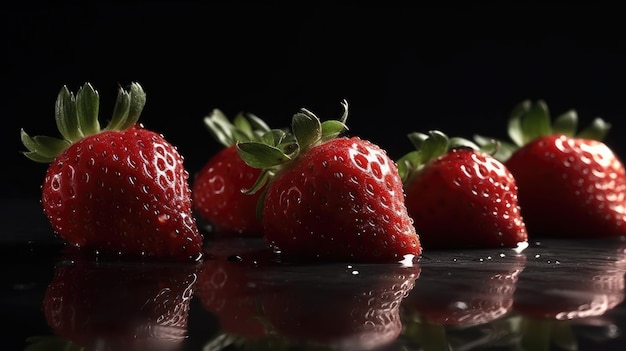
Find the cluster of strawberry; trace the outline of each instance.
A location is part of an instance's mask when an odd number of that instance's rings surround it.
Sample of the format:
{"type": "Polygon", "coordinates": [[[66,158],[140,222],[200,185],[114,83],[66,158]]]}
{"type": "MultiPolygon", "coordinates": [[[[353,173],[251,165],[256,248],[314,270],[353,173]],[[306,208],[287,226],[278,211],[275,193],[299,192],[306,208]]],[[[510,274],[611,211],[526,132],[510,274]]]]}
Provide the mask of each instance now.
{"type": "Polygon", "coordinates": [[[72,245],[102,251],[166,258],[201,259],[206,235],[261,237],[285,259],[330,261],[392,262],[422,255],[422,249],[455,248],[516,248],[524,245],[530,236],[589,237],[626,235],[626,174],[620,159],[601,141],[610,126],[598,118],[590,127],[577,134],[577,115],[571,110],[552,121],[545,102],[523,102],[513,110],[509,124],[510,143],[475,134],[474,139],[450,138],[440,131],[408,134],[416,149],[393,161],[382,147],[357,136],[345,136],[348,107],[344,101],[344,113],[339,119],[323,121],[305,108],[294,114],[289,128],[274,129],[252,114],[239,114],[231,121],[218,109],[204,120],[210,132],[224,145],[191,180],[180,153],[161,135],[143,127],[138,120],[146,100],[142,86],[133,82],[128,90],[120,88],[112,119],[104,129],[98,122],[99,95],[87,82],[75,95],[63,87],[56,102],[56,123],[63,138],[21,135],[27,157],[39,162],[50,162],[42,187],[42,206],[55,232],[72,245]],[[197,217],[210,224],[211,230],[203,232],[197,217]]]}

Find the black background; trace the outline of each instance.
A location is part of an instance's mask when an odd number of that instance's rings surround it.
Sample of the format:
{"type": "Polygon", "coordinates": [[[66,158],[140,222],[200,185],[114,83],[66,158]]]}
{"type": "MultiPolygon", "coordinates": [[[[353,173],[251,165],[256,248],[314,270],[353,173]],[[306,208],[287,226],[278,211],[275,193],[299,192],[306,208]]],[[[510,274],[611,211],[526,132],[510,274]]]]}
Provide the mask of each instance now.
{"type": "Polygon", "coordinates": [[[468,2],[460,4],[442,2],[412,6],[396,6],[395,2],[341,1],[325,3],[217,1],[213,2],[158,1],[154,2],[17,3],[2,6],[3,91],[1,108],[5,163],[2,192],[5,197],[38,197],[46,166],[32,162],[21,155],[20,127],[32,135],[44,134],[58,136],[54,122],[54,104],[58,91],[64,84],[74,91],[88,80],[101,95],[101,123],[108,121],[118,86],[139,81],[149,96],[140,122],[163,135],[183,153],[188,170],[193,174],[221,147],[207,132],[201,119],[215,107],[231,116],[240,111],[253,112],[276,128],[289,125],[292,114],[304,106],[324,119],[340,117],[342,98],[350,102],[349,133],[379,143],[394,159],[411,150],[406,134],[415,130],[441,129],[451,135],[470,137],[476,133],[506,138],[506,119],[511,108],[522,99],[545,99],[554,115],[575,108],[583,125],[598,115],[614,125],[606,141],[620,155],[626,156],[623,140],[626,130],[624,99],[626,45],[622,12],[617,3],[589,2],[468,2]]]}

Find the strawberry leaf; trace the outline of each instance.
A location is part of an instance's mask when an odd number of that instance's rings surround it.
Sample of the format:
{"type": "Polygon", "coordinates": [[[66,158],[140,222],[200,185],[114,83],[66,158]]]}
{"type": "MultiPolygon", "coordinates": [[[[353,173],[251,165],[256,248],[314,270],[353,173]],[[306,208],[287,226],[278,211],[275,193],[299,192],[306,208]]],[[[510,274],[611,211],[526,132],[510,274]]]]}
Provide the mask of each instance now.
{"type": "Polygon", "coordinates": [[[238,142],[237,144],[238,153],[247,164],[255,168],[265,169],[274,167],[283,164],[291,158],[283,152],[280,148],[260,142],[252,141],[246,142],[238,142]]]}
{"type": "MultiPolygon", "coordinates": [[[[241,189],[242,193],[250,195],[251,194],[253,194],[262,189],[270,178],[272,174],[270,171],[266,170],[263,170],[260,175],[252,186],[248,189],[241,189]]],[[[257,207],[256,212],[258,217],[260,213],[260,209],[258,205],[261,201],[261,199],[260,198],[258,204],[257,202],[257,207]]]]}
{"type": "Polygon", "coordinates": [[[99,101],[99,96],[98,94],[89,83],[85,83],[78,91],[76,95],[76,111],[78,119],[78,126],[82,132],[83,135],[91,135],[100,132],[100,126],[98,121],[99,101]]]}
{"type": "Polygon", "coordinates": [[[414,132],[409,134],[408,133],[408,138],[410,142],[411,142],[415,149],[421,149],[424,142],[428,137],[426,134],[418,132],[414,132]]]}
{"type": "Polygon", "coordinates": [[[422,156],[422,162],[426,163],[446,153],[448,149],[449,145],[449,140],[447,136],[443,133],[439,131],[434,130],[429,132],[428,137],[424,140],[421,148],[422,156]]]}
{"type": "Polygon", "coordinates": [[[287,135],[288,134],[284,131],[279,129],[273,129],[275,130],[270,130],[270,131],[261,136],[261,142],[262,142],[271,146],[278,147],[285,139],[287,135]]]}
{"type": "Polygon", "coordinates": [[[68,141],[61,139],[45,136],[40,136],[30,137],[22,128],[21,133],[21,140],[24,145],[30,152],[24,154],[37,162],[43,162],[47,163],[52,161],[66,149],[70,144],[68,141]]]}
{"type": "Polygon", "coordinates": [[[130,94],[122,89],[119,89],[111,120],[105,129],[108,130],[118,130],[125,124],[129,114],[130,108],[130,94]]]}
{"type": "Polygon", "coordinates": [[[233,126],[221,110],[217,109],[213,109],[210,115],[209,115],[204,118],[204,122],[208,130],[213,137],[220,143],[225,146],[231,146],[234,142],[232,132],[233,126]]]}
{"type": "Polygon", "coordinates": [[[539,137],[549,135],[552,131],[549,111],[548,107],[544,101],[540,100],[531,106],[531,108],[521,117],[521,124],[523,143],[524,144],[539,137]]]}
{"type": "Polygon", "coordinates": [[[341,103],[344,110],[342,115],[339,120],[341,123],[345,125],[348,115],[348,104],[347,100],[344,99],[341,103]]]}
{"type": "Polygon", "coordinates": [[[421,160],[422,153],[417,150],[413,150],[400,158],[397,162],[398,172],[403,183],[406,184],[411,177],[413,173],[413,171],[418,169],[422,163],[422,158],[421,160]]]}
{"type": "Polygon", "coordinates": [[[139,118],[141,112],[145,104],[145,94],[140,85],[136,83],[132,83],[128,91],[120,87],[118,93],[111,121],[110,121],[105,130],[124,130],[136,124],[139,118]]]}
{"type": "Polygon", "coordinates": [[[592,139],[600,141],[603,141],[611,127],[611,124],[606,122],[600,118],[595,118],[590,125],[578,133],[576,137],[583,138],[592,139]]]}
{"type": "Polygon", "coordinates": [[[571,137],[575,135],[578,126],[578,118],[576,110],[570,110],[558,116],[555,120],[553,124],[552,129],[553,133],[562,134],[571,137]]]}
{"type": "Polygon", "coordinates": [[[330,140],[335,138],[345,131],[347,130],[347,126],[343,122],[335,120],[328,120],[321,123],[322,131],[322,140],[330,140]]]}
{"type": "Polygon", "coordinates": [[[518,147],[518,146],[512,143],[483,136],[478,134],[474,136],[474,140],[483,152],[487,153],[491,155],[496,159],[502,162],[502,161],[507,160],[518,147]]]}
{"type": "Polygon", "coordinates": [[[251,124],[253,132],[254,131],[259,132],[262,134],[267,132],[270,131],[270,128],[262,119],[255,115],[250,113],[248,113],[244,115],[247,117],[247,121],[251,124]]]}
{"type": "Polygon", "coordinates": [[[243,113],[239,113],[234,117],[233,122],[234,130],[244,138],[239,140],[254,140],[254,135],[252,126],[246,118],[243,113]]]}
{"type": "MultiPolygon", "coordinates": [[[[217,109],[213,109],[209,115],[204,117],[204,123],[212,136],[221,144],[227,147],[233,145],[238,142],[253,141],[262,141],[262,136],[271,130],[266,123],[258,117],[252,114],[238,113],[231,122],[221,110],[217,109]]],[[[278,145],[272,143],[273,146],[278,145]]]]}
{"type": "Polygon", "coordinates": [[[136,124],[145,105],[146,101],[146,95],[142,87],[138,83],[132,82],[129,89],[130,101],[130,106],[128,116],[125,123],[121,126],[119,130],[124,130],[136,124]]]}
{"type": "Polygon", "coordinates": [[[530,110],[532,104],[530,100],[525,100],[516,105],[512,110],[509,118],[508,127],[508,134],[515,144],[519,146],[524,144],[523,130],[522,132],[521,122],[522,116],[530,110]]]}
{"type": "Polygon", "coordinates": [[[70,142],[74,142],[82,138],[83,136],[82,132],[79,127],[76,109],[76,103],[74,95],[69,90],[66,86],[63,86],[57,97],[55,105],[55,115],[57,128],[63,137],[70,142]]]}
{"type": "Polygon", "coordinates": [[[327,120],[322,123],[322,141],[330,140],[335,138],[348,129],[346,122],[348,115],[348,104],[346,100],[342,100],[342,106],[344,110],[342,115],[339,120],[327,120]]]}
{"type": "Polygon", "coordinates": [[[316,144],[322,137],[322,128],[320,120],[312,113],[306,109],[302,108],[300,112],[294,115],[292,121],[292,130],[296,140],[302,150],[307,149],[316,144]]]}
{"type": "Polygon", "coordinates": [[[449,140],[448,144],[449,144],[448,148],[470,148],[476,150],[480,149],[478,145],[475,143],[467,139],[459,137],[451,137],[449,140]]]}

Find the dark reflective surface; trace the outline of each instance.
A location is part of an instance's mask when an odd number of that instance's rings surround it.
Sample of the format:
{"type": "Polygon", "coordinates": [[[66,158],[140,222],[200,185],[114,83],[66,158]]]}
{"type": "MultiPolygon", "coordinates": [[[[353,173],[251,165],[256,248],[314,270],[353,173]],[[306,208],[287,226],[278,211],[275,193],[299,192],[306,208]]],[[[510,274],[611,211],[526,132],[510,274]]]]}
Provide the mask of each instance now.
{"type": "Polygon", "coordinates": [[[424,256],[410,264],[294,264],[280,261],[280,257],[266,250],[259,239],[208,240],[205,260],[196,264],[123,260],[73,252],[53,237],[32,202],[8,207],[7,227],[0,253],[4,276],[0,298],[3,310],[2,329],[7,350],[136,350],[520,350],[623,350],[626,345],[626,305],[624,301],[624,278],[626,270],[626,242],[622,240],[543,240],[535,243],[520,253],[509,250],[425,251],[424,256]],[[22,217],[31,218],[26,228],[22,217]]]}

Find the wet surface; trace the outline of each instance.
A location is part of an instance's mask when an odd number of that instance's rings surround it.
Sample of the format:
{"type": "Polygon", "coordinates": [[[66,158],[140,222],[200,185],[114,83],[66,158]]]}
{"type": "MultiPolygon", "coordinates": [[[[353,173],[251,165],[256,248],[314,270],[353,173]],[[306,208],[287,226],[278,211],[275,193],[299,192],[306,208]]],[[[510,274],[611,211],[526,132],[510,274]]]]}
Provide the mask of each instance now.
{"type": "Polygon", "coordinates": [[[37,229],[20,232],[13,226],[0,247],[0,260],[4,266],[0,297],[4,317],[2,329],[9,350],[53,350],[82,345],[92,350],[313,350],[622,350],[626,345],[626,309],[624,283],[626,268],[626,240],[542,240],[517,253],[512,250],[426,251],[421,258],[399,264],[307,264],[283,262],[258,239],[208,240],[204,261],[196,263],[134,261],[72,252],[53,236],[39,219],[30,222],[37,229]]]}

